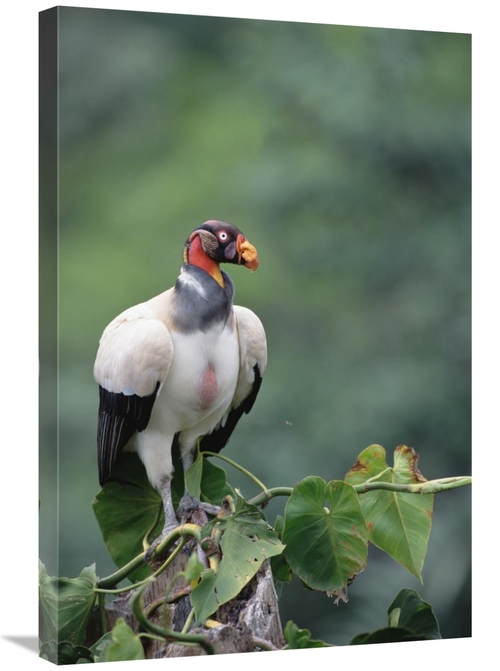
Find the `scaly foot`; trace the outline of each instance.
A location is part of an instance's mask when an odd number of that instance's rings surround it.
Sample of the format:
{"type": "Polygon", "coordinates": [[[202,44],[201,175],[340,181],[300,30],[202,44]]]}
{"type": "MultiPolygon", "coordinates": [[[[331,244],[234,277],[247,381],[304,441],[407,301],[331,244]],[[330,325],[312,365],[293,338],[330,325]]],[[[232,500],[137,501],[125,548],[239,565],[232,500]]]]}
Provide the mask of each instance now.
{"type": "Polygon", "coordinates": [[[195,497],[186,492],[180,502],[177,511],[177,515],[181,520],[184,523],[188,521],[196,511],[202,510],[209,515],[215,516],[220,512],[220,507],[206,502],[201,502],[195,497]]]}

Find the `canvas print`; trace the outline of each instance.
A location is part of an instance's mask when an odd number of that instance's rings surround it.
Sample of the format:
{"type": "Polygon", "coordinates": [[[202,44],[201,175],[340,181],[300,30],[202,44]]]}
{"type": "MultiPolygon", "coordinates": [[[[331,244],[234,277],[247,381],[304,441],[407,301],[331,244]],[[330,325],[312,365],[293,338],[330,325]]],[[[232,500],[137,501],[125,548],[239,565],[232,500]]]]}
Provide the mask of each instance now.
{"type": "Polygon", "coordinates": [[[40,13],[40,656],[58,665],[462,638],[471,636],[470,569],[471,382],[470,378],[471,36],[466,34],[65,7],[40,13]]]}

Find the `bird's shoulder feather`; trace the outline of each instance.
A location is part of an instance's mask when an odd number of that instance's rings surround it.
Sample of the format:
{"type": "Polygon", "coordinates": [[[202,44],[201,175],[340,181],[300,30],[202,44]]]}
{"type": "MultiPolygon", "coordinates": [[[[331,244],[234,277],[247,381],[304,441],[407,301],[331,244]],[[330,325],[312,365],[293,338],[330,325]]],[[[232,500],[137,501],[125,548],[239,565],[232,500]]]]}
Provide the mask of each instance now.
{"type": "Polygon", "coordinates": [[[158,382],[163,383],[166,379],[173,355],[173,344],[168,325],[169,291],[146,302],[132,307],[119,314],[107,327],[101,337],[94,367],[94,379],[107,391],[129,395],[147,396],[153,393],[158,382]]]}

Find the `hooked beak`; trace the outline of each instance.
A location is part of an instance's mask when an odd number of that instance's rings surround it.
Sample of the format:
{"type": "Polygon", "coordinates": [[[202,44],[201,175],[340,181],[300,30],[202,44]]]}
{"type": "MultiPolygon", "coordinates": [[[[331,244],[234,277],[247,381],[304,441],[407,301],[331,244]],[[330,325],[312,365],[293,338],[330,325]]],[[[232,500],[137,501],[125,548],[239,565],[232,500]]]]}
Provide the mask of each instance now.
{"type": "Polygon", "coordinates": [[[253,271],[255,271],[259,264],[256,248],[249,242],[248,242],[244,236],[240,234],[237,238],[236,245],[236,249],[238,256],[238,264],[241,264],[253,271]]]}

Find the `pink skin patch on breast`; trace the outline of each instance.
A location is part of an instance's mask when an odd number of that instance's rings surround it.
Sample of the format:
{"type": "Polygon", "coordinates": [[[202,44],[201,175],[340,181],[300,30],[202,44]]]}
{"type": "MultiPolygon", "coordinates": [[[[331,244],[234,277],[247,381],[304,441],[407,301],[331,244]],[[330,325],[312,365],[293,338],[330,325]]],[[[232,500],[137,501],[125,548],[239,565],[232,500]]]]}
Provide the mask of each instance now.
{"type": "Polygon", "coordinates": [[[207,409],[214,404],[217,398],[218,388],[216,375],[214,369],[209,365],[201,377],[198,393],[199,402],[202,409],[207,409]]]}

